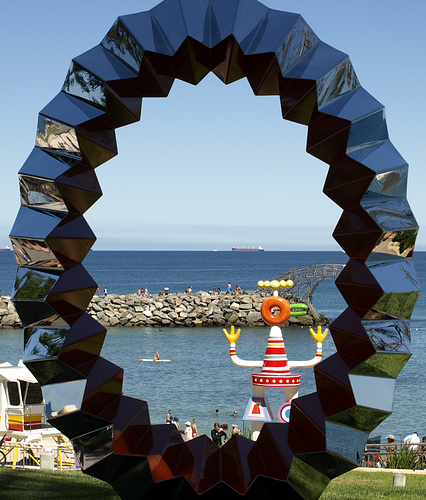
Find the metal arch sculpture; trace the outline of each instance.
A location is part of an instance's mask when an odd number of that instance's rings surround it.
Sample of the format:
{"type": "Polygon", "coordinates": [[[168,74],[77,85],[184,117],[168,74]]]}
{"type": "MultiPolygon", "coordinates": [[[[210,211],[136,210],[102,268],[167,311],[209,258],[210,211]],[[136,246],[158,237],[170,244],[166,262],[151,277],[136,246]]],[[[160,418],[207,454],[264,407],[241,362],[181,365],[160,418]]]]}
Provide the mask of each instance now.
{"type": "Polygon", "coordinates": [[[35,147],[19,173],[22,205],[10,235],[19,265],[13,299],[25,328],[24,358],[28,367],[42,384],[52,424],[72,439],[85,472],[108,481],[123,498],[212,498],[225,493],[231,498],[285,495],[289,498],[318,497],[330,479],[354,467],[370,431],[391,413],[394,380],[410,356],[409,320],[419,292],[411,257],[418,228],[406,199],[407,164],[389,141],[383,106],[361,87],[347,55],[321,42],[300,15],[271,10],[255,0],[166,0],[149,11],[119,18],[99,45],[74,59],[62,89],[40,113],[35,147]],[[82,215],[102,195],[93,169],[117,154],[114,129],[139,120],[142,97],[166,97],[176,77],[196,85],[211,70],[226,84],[246,76],[256,95],[279,94],[284,119],[308,125],[308,152],[331,165],[323,191],[344,210],[333,235],[350,259],[336,283],[349,306],[330,327],[338,352],[315,367],[317,392],[298,399],[293,406],[290,425],[266,424],[256,442],[237,436],[220,450],[205,435],[184,444],[172,425],[151,425],[147,403],[122,395],[123,370],[99,356],[106,330],[84,312],[97,286],[81,264],[96,238],[82,215]],[[401,341],[396,352],[392,340],[396,333],[401,341]]]}
{"type": "Polygon", "coordinates": [[[345,266],[342,264],[317,264],[315,265],[307,266],[300,268],[295,268],[283,274],[276,279],[279,281],[283,280],[285,281],[289,280],[293,281],[294,285],[291,289],[286,289],[281,291],[281,295],[294,300],[299,301],[299,299],[305,300],[315,320],[319,320],[320,318],[312,303],[312,298],[315,291],[319,284],[326,279],[337,278],[345,266]]]}

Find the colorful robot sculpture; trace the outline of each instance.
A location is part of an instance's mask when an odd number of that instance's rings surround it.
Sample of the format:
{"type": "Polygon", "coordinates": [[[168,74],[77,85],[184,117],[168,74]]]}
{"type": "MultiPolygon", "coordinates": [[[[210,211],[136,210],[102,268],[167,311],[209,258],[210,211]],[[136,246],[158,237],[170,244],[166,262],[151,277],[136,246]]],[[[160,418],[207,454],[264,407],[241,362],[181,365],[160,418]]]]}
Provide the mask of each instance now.
{"type": "Polygon", "coordinates": [[[264,423],[273,419],[269,404],[265,394],[265,388],[274,387],[285,388],[285,403],[280,407],[279,418],[281,422],[288,422],[290,406],[293,399],[298,397],[298,389],[300,385],[300,374],[291,373],[291,369],[306,368],[313,367],[322,360],[322,345],[329,330],[322,331],[320,325],[316,333],[311,327],[310,331],[316,343],[316,355],[311,360],[303,361],[288,361],[281,328],[287,321],[291,314],[291,307],[288,301],[278,295],[278,288],[292,288],[293,282],[289,281],[275,281],[260,281],[257,287],[265,289],[270,288],[274,291],[272,296],[265,299],[261,308],[262,319],[271,327],[264,360],[260,361],[241,360],[236,353],[236,344],[242,331],[231,326],[230,333],[225,329],[223,330],[229,342],[231,359],[236,366],[255,368],[261,368],[261,373],[252,374],[253,395],[250,399],[245,414],[245,420],[251,420],[252,428],[252,437],[255,441],[264,423]]]}

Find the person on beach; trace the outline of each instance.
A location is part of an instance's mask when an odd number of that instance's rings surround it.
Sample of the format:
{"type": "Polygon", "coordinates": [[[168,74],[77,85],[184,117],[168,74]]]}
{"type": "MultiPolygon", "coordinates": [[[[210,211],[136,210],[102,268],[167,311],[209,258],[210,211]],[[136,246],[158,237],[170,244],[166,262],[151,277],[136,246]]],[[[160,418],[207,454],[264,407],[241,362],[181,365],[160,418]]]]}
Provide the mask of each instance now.
{"type": "Polygon", "coordinates": [[[147,286],[145,289],[144,295],[147,296],[149,295],[147,286]]]}
{"type": "Polygon", "coordinates": [[[212,440],[217,446],[221,447],[224,443],[226,440],[226,435],[224,431],[223,430],[224,425],[221,427],[217,421],[214,425],[214,427],[211,432],[211,436],[212,440]]]}
{"type": "Polygon", "coordinates": [[[169,292],[169,287],[167,286],[165,287],[164,288],[164,295],[167,296],[168,296],[169,292]]]}
{"type": "MultiPolygon", "coordinates": [[[[100,290],[98,286],[96,292],[99,297],[100,294],[100,290]]],[[[1,292],[0,295],[1,297],[1,292]]]]}
{"type": "Polygon", "coordinates": [[[234,424],[232,426],[232,436],[239,435],[241,435],[241,430],[236,426],[238,425],[234,424]]]}
{"type": "Polygon", "coordinates": [[[417,432],[413,432],[413,434],[411,435],[406,436],[403,441],[405,445],[411,445],[407,447],[410,450],[417,451],[419,447],[418,444],[420,443],[420,439],[417,432]]]}
{"type": "Polygon", "coordinates": [[[104,296],[107,296],[108,295],[108,291],[106,287],[104,289],[104,296]]]}
{"type": "Polygon", "coordinates": [[[181,429],[180,423],[178,418],[176,417],[172,417],[171,419],[171,423],[175,425],[178,431],[179,431],[182,435],[184,431],[182,430],[181,429]]]}
{"type": "Polygon", "coordinates": [[[194,438],[198,437],[198,431],[195,418],[194,420],[193,418],[191,425],[192,433],[193,438],[196,439],[194,438]]]}
{"type": "Polygon", "coordinates": [[[172,416],[172,410],[169,410],[166,416],[166,422],[167,424],[171,424],[171,421],[173,417],[172,416]]]}
{"type": "Polygon", "coordinates": [[[217,291],[220,296],[221,290],[221,289],[218,285],[217,291]]]}
{"type": "Polygon", "coordinates": [[[191,426],[191,424],[188,420],[185,424],[184,439],[185,442],[193,439],[193,434],[191,426]]]}
{"type": "Polygon", "coordinates": [[[227,290],[226,294],[227,292],[229,295],[232,291],[232,287],[231,283],[228,283],[227,290]]]}
{"type": "Polygon", "coordinates": [[[242,294],[241,293],[241,287],[238,285],[237,284],[236,290],[238,295],[242,294]]]}

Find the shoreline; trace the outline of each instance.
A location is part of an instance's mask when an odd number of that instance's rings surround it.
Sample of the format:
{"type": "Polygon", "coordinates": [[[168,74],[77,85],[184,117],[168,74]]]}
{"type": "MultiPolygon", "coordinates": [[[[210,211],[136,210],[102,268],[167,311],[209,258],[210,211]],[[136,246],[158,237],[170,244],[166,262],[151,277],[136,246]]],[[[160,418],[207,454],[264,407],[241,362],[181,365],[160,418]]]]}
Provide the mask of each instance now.
{"type": "MultiPolygon", "coordinates": [[[[135,294],[120,295],[116,294],[104,295],[94,295],[86,312],[103,326],[108,327],[122,326],[133,327],[215,327],[236,326],[265,327],[260,311],[262,302],[269,294],[263,291],[245,291],[240,294],[215,293],[201,291],[190,294],[182,293],[171,293],[167,295],[154,294],[146,296],[135,294]]],[[[10,297],[0,297],[0,329],[23,328],[10,297]]],[[[315,321],[313,316],[309,311],[306,316],[291,316],[285,326],[314,326],[327,324],[329,320],[319,313],[319,320],[315,321]]]]}

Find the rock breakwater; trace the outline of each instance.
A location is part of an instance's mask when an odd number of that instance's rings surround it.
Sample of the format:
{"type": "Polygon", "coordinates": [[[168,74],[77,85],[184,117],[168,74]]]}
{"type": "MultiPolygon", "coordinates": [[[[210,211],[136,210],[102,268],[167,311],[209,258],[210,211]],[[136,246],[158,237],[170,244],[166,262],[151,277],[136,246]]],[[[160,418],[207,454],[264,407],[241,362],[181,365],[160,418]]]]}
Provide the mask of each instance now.
{"type": "MultiPolygon", "coordinates": [[[[232,325],[239,326],[265,326],[260,311],[262,302],[269,294],[264,292],[248,291],[239,294],[217,294],[200,291],[192,294],[180,293],[165,295],[155,295],[143,296],[135,294],[123,295],[94,296],[87,311],[93,318],[106,327],[122,326],[129,327],[220,327],[232,325]]],[[[0,302],[0,328],[22,328],[21,322],[9,297],[1,297],[0,302]]],[[[305,316],[291,317],[286,325],[297,326],[308,326],[327,323],[327,319],[323,315],[319,315],[319,321],[315,321],[313,315],[309,313],[305,316]]]]}

